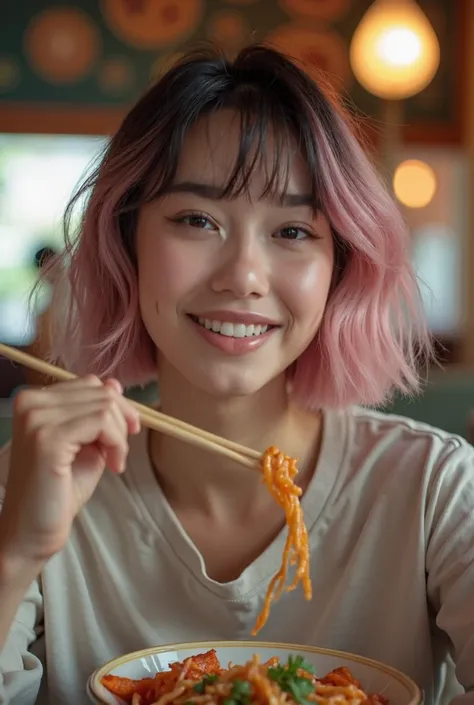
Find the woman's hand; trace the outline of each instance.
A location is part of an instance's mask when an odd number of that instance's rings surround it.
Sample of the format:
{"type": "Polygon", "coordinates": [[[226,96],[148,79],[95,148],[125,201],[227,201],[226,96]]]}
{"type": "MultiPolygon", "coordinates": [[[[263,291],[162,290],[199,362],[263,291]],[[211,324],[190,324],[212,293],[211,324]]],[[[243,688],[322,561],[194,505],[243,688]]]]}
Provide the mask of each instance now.
{"type": "Polygon", "coordinates": [[[53,385],[42,390],[24,390],[16,397],[10,467],[3,509],[0,515],[0,554],[4,557],[11,556],[17,564],[41,565],[62,549],[68,539],[74,518],[92,495],[106,467],[117,474],[124,471],[128,452],[128,435],[139,433],[140,427],[138,411],[123,397],[121,385],[113,379],[103,383],[96,377],[89,376],[69,382],[53,385]]]}

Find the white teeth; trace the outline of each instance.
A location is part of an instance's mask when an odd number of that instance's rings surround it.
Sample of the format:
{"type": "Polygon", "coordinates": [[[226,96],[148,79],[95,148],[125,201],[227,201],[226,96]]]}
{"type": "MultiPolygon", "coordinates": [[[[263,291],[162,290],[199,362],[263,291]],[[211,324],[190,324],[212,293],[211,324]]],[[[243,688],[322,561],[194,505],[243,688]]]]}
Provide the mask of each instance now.
{"type": "Polygon", "coordinates": [[[233,336],[237,338],[241,338],[245,337],[246,333],[246,326],[243,324],[234,324],[233,329],[233,336]]]}
{"type": "Polygon", "coordinates": [[[224,336],[238,338],[251,337],[260,335],[266,332],[270,326],[267,325],[253,325],[255,324],[246,325],[242,323],[236,323],[236,324],[229,322],[198,318],[198,323],[207,329],[220,334],[224,336]]]}

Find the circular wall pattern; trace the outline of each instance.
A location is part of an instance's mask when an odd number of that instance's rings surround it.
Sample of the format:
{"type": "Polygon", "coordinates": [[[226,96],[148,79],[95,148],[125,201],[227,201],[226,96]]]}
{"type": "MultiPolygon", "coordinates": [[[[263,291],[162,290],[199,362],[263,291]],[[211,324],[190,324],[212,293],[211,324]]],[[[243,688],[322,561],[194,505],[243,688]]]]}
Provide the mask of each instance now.
{"type": "Polygon", "coordinates": [[[21,77],[20,68],[17,61],[13,58],[8,56],[0,56],[0,93],[10,90],[19,84],[21,77]]]}
{"type": "Polygon", "coordinates": [[[26,30],[25,39],[25,49],[26,55],[34,71],[49,82],[64,84],[73,83],[81,79],[88,74],[95,63],[99,54],[100,40],[98,28],[90,17],[84,11],[74,8],[59,7],[46,10],[33,19],[26,30]]]}
{"type": "Polygon", "coordinates": [[[209,38],[223,47],[236,50],[244,44],[248,35],[248,26],[243,16],[237,12],[230,10],[223,10],[211,16],[206,28],[206,33],[209,38]]]}
{"type": "Polygon", "coordinates": [[[99,69],[97,78],[100,86],[105,92],[112,94],[119,94],[128,90],[133,85],[135,76],[135,70],[131,61],[125,57],[110,57],[102,63],[99,69]]]}
{"type": "Polygon", "coordinates": [[[340,91],[350,78],[350,70],[348,56],[347,45],[338,33],[330,30],[306,29],[298,25],[290,25],[279,26],[267,38],[267,42],[302,65],[305,70],[316,80],[328,82],[334,90],[340,91]]]}
{"type": "Polygon", "coordinates": [[[348,9],[350,4],[350,0],[279,0],[280,7],[291,14],[302,15],[318,20],[331,21],[336,20],[345,14],[348,9]]]}
{"type": "Polygon", "coordinates": [[[101,5],[105,21],[111,30],[117,37],[133,47],[147,50],[159,48],[188,38],[197,29],[203,13],[203,0],[103,0],[101,5]]]}

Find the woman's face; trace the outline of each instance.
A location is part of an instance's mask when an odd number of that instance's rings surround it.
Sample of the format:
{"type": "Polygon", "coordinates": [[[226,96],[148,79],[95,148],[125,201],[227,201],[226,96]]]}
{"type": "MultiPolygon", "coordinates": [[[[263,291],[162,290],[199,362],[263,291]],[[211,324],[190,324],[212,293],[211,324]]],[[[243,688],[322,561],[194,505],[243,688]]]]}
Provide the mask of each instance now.
{"type": "Polygon", "coordinates": [[[220,194],[235,165],[239,141],[239,118],[227,109],[202,119],[188,133],[182,151],[174,184],[164,197],[141,208],[137,236],[140,308],[146,329],[157,347],[160,375],[171,367],[195,386],[210,394],[221,396],[237,396],[255,393],[285,371],[299,356],[313,339],[321,323],[332,278],[334,255],[333,242],[328,221],[320,214],[315,216],[311,207],[311,182],[306,166],[296,147],[292,153],[285,198],[261,197],[274,162],[272,147],[252,176],[248,191],[233,199],[220,198],[220,194]]]}

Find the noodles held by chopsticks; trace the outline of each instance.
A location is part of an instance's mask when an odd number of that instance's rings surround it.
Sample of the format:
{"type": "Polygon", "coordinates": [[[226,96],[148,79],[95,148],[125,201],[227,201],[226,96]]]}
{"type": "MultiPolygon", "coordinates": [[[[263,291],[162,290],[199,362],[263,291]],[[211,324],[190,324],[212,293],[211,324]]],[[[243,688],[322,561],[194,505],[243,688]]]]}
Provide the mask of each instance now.
{"type": "MultiPolygon", "coordinates": [[[[303,491],[293,481],[297,473],[296,460],[284,455],[276,448],[272,446],[265,451],[262,457],[255,451],[232,443],[232,448],[227,447],[225,440],[208,433],[203,437],[203,431],[183,422],[141,405],[136,402],[130,402],[139,410],[142,422],[149,427],[209,449],[227,455],[249,467],[255,467],[256,460],[260,458],[265,483],[273,497],[284,510],[288,531],[287,539],[283,554],[281,568],[271,581],[267,591],[262,611],[252,631],[254,636],[262,629],[268,618],[272,602],[279,598],[283,590],[290,591],[296,588],[299,582],[302,582],[305,598],[311,600],[312,590],[309,569],[309,555],[308,536],[299,499],[303,491]],[[296,567],[296,575],[292,584],[285,586],[289,564],[296,567]]],[[[8,346],[0,344],[0,354],[25,366],[63,381],[68,381],[77,377],[73,374],[8,346]]]]}
{"type": "MultiPolygon", "coordinates": [[[[310,600],[312,596],[312,589],[309,571],[309,553],[308,536],[303,517],[303,512],[299,500],[303,491],[293,482],[297,473],[296,460],[283,454],[276,447],[272,446],[266,450],[261,458],[261,468],[264,482],[274,498],[284,511],[288,532],[280,569],[271,581],[266,594],[262,610],[252,631],[254,637],[267,622],[272,602],[278,600],[284,590],[291,591],[301,582],[306,600],[310,600]],[[293,583],[285,585],[289,565],[295,566],[296,573],[293,583]]],[[[253,467],[260,454],[242,446],[237,454],[235,447],[230,449],[225,444],[225,440],[211,434],[201,437],[203,432],[196,428],[182,422],[136,403],[132,404],[140,411],[142,422],[147,426],[165,433],[173,431],[172,435],[194,443],[199,439],[199,445],[208,447],[215,452],[229,453],[247,466],[253,467]]],[[[43,373],[65,381],[75,379],[75,375],[8,346],[0,344],[0,353],[12,360],[43,373]]]]}
{"type": "Polygon", "coordinates": [[[311,665],[306,663],[301,656],[289,657],[287,664],[282,666],[276,657],[262,664],[257,654],[245,665],[231,665],[226,669],[222,668],[214,649],[206,653],[187,658],[181,663],[172,663],[169,671],[156,674],[154,678],[147,678],[135,681],[112,675],[104,676],[101,683],[111,692],[132,705],[388,705],[388,701],[380,694],[366,694],[360,684],[345,667],[337,668],[322,678],[315,677],[311,665]]]}
{"type": "Polygon", "coordinates": [[[272,579],[267,590],[263,608],[252,631],[253,636],[257,635],[268,619],[272,602],[278,600],[283,590],[288,591],[294,590],[301,581],[305,597],[309,601],[312,596],[312,589],[309,571],[309,542],[300,501],[302,490],[293,482],[297,473],[296,460],[283,454],[276,447],[271,446],[264,453],[262,463],[265,484],[276,501],[284,509],[288,531],[280,569],[272,579]],[[296,565],[296,573],[294,581],[285,587],[285,583],[289,565],[296,565]]]}

